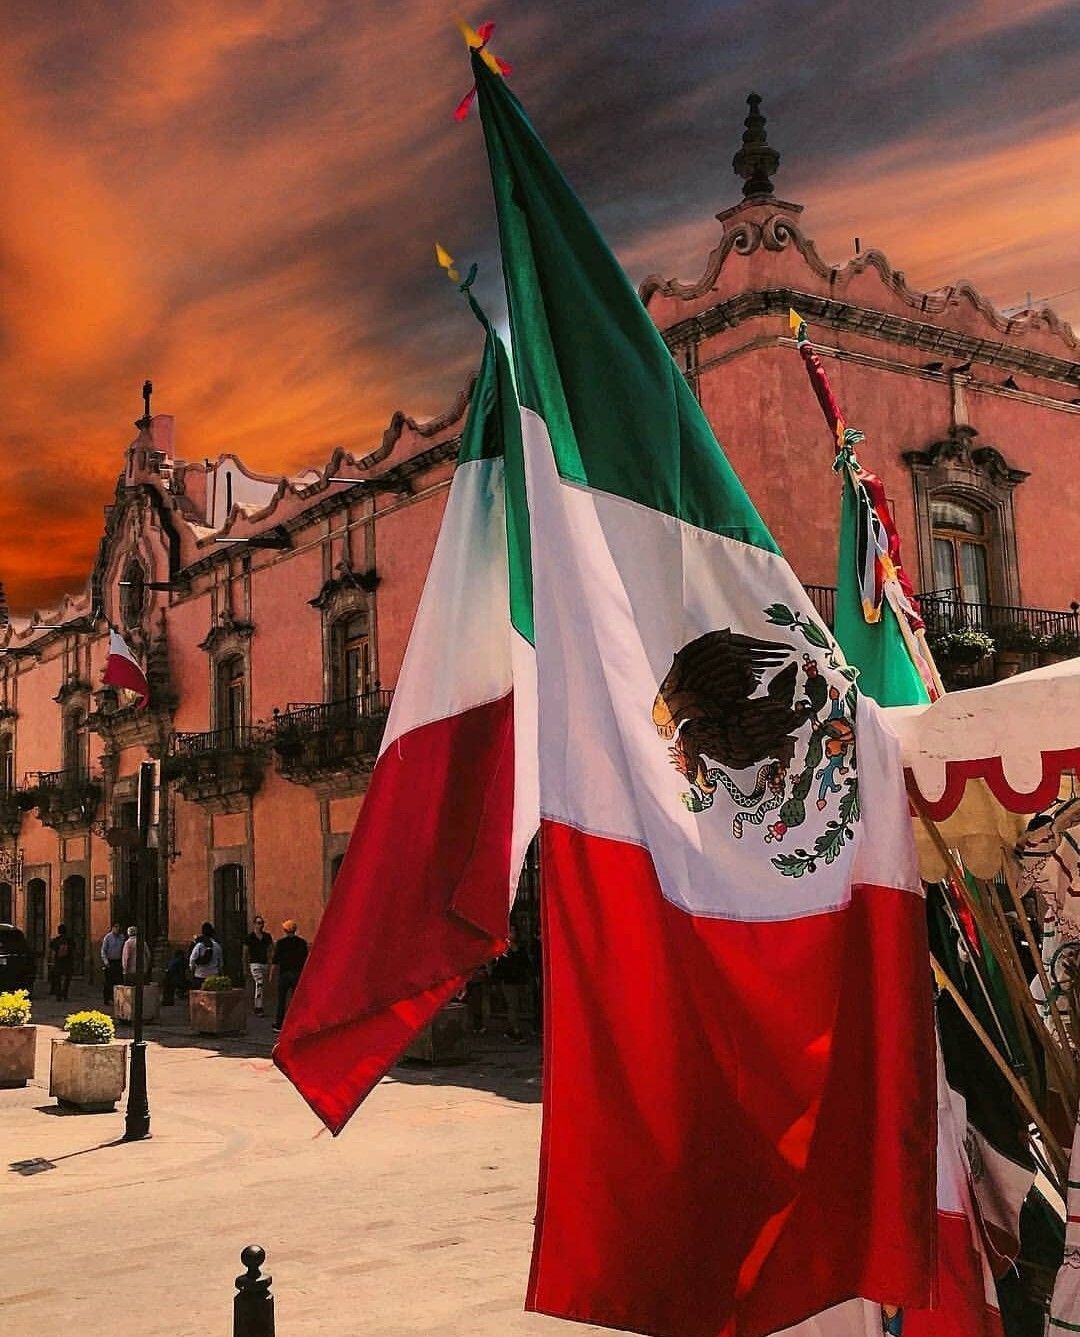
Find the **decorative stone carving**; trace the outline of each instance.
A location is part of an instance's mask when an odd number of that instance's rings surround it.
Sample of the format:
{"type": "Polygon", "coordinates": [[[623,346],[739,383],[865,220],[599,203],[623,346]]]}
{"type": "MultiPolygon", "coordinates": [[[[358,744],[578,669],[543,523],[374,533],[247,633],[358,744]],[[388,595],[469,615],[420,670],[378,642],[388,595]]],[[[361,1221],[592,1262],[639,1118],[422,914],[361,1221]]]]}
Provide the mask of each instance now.
{"type": "Polygon", "coordinates": [[[244,644],[254,633],[254,624],[235,617],[230,608],[226,607],[220,614],[203,641],[199,643],[199,648],[216,656],[224,656],[230,653],[240,653],[244,644]]]}
{"type": "Polygon", "coordinates": [[[992,531],[988,551],[995,602],[1010,606],[1020,606],[1021,600],[1012,490],[1029,476],[1028,472],[1010,466],[999,450],[989,446],[976,446],[977,429],[962,422],[951,426],[946,436],[934,442],[925,450],[904,452],[903,458],[912,472],[916,514],[920,569],[924,577],[933,570],[933,531],[931,509],[934,498],[952,496],[974,504],[992,519],[992,531]]]}

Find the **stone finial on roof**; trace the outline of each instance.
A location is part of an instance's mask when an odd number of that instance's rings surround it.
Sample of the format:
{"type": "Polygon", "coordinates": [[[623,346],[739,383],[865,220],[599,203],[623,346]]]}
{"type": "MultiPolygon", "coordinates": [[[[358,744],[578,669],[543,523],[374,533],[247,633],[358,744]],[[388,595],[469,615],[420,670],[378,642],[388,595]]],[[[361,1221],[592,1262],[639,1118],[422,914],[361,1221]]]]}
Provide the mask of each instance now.
{"type": "Polygon", "coordinates": [[[748,198],[773,196],[774,187],[770,177],[779,167],[780,154],[767,143],[766,119],[760,111],[761,96],[752,92],[747,98],[749,112],[744,123],[746,128],[742,137],[742,147],[734,156],[732,165],[736,174],[744,178],[743,195],[748,198]]]}

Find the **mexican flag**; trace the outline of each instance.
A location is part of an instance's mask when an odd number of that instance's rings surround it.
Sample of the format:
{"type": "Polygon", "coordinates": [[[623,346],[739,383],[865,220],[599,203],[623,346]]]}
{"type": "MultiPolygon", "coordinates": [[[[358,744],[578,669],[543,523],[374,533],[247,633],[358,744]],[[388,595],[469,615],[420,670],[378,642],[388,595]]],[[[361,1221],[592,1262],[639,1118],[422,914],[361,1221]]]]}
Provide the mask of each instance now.
{"type": "Polygon", "coordinates": [[[528,603],[519,583],[527,567],[527,526],[507,508],[504,474],[521,468],[518,414],[506,352],[486,322],[487,338],[443,521],[401,671],[378,759],[345,858],[274,1052],[274,1060],[333,1132],[340,1131],[359,1103],[442,1006],[463,988],[471,974],[506,945],[509,911],[523,858],[537,825],[534,771],[535,725],[528,603]],[[515,669],[526,690],[514,696],[515,669]]]}
{"type": "Polygon", "coordinates": [[[814,392],[835,442],[834,468],[843,480],[834,631],[850,662],[859,668],[859,689],[883,706],[923,705],[939,694],[937,677],[922,635],[923,624],[913,601],[915,593],[902,565],[899,537],[882,479],[861,466],[854,451],[864,434],[848,425],[836,400],[822,362],[809,340],[805,320],[792,308],[789,319],[814,392]]]}
{"type": "MultiPolygon", "coordinates": [[[[931,1309],[906,1309],[897,1327],[907,1337],[1002,1337],[992,1260],[1007,1269],[1019,1251],[1019,1212],[1033,1179],[1030,1159],[1022,1145],[1008,1086],[945,994],[938,1003],[938,1102],[936,1253],[934,1297],[931,1309]],[[992,1127],[1013,1157],[997,1149],[985,1135],[992,1127]]],[[[916,632],[922,625],[912,604],[912,587],[903,573],[899,537],[881,479],[861,467],[853,451],[863,434],[848,426],[837,403],[823,365],[808,340],[805,322],[792,310],[791,321],[810,380],[836,444],[835,470],[842,476],[842,491],[835,634],[849,662],[859,670],[858,687],[885,707],[928,703],[934,676],[916,632]]],[[[930,937],[935,955],[979,1012],[984,996],[969,982],[969,971],[985,972],[993,960],[986,944],[974,942],[968,968],[960,964],[953,927],[959,932],[960,920],[948,908],[946,887],[931,888],[930,937]]],[[[993,1034],[997,1012],[982,1019],[993,1034]]],[[[984,997],[991,998],[992,977],[984,997]]]]}
{"type": "Polygon", "coordinates": [[[103,684],[118,687],[136,694],[138,698],[136,704],[138,708],[145,709],[149,703],[150,695],[149,686],[144,672],[127,643],[115,630],[110,629],[108,654],[102,675],[103,684]]]}
{"type": "Polygon", "coordinates": [[[809,1320],[799,1333],[866,1334],[882,1321],[876,1304],[927,1305],[933,1256],[935,1073],[925,920],[897,744],[874,703],[853,689],[852,674],[719,448],[699,407],[634,291],[503,82],[476,54],[473,62],[495,193],[520,402],[531,542],[536,667],[546,1008],[544,1118],[536,1234],[527,1308],[568,1318],[666,1337],[757,1337],[809,1320]]]}

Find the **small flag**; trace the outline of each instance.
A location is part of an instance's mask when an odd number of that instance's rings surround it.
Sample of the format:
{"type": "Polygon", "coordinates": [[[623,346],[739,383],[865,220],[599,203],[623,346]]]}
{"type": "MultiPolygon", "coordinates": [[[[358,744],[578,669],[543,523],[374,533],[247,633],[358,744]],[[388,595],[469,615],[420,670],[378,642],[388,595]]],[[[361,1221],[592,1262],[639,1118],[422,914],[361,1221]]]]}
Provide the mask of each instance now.
{"type": "Polygon", "coordinates": [[[106,684],[131,691],[139,695],[138,708],[143,709],[147,707],[150,697],[149,687],[145,674],[125,640],[114,630],[110,630],[110,637],[108,654],[102,680],[106,684]]]}

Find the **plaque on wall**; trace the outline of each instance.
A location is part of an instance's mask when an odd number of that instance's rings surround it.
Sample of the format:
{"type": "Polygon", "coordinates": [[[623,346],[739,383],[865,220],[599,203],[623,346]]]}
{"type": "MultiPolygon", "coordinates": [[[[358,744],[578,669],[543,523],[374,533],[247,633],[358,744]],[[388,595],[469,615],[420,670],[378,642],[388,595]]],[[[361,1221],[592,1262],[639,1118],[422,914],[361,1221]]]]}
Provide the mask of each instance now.
{"type": "Polygon", "coordinates": [[[104,874],[98,874],[93,877],[93,885],[92,898],[96,901],[102,901],[108,899],[108,876],[104,874]]]}

